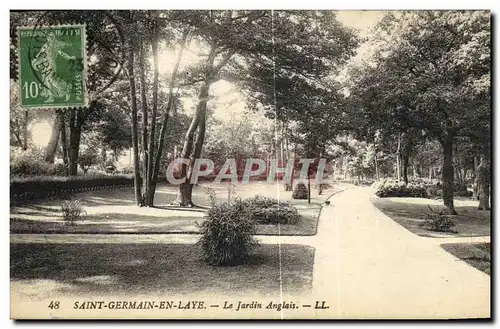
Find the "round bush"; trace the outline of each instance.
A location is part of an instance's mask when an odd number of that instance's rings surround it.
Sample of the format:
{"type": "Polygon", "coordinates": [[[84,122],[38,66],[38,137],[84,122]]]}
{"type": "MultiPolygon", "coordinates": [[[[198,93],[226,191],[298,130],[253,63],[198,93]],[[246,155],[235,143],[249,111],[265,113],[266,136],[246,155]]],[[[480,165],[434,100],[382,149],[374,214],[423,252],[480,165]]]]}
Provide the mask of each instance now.
{"type": "Polygon", "coordinates": [[[49,164],[45,162],[41,153],[32,152],[27,151],[11,154],[10,167],[10,174],[13,176],[37,176],[50,175],[53,165],[49,164]]]}
{"type": "Polygon", "coordinates": [[[248,210],[251,219],[260,224],[296,224],[299,220],[299,216],[298,212],[289,202],[283,201],[279,201],[273,198],[259,196],[243,200],[248,210]]]}
{"type": "Polygon", "coordinates": [[[295,187],[292,196],[293,199],[308,199],[308,190],[305,184],[301,182],[299,182],[295,187]]]}
{"type": "Polygon", "coordinates": [[[383,186],[378,188],[375,193],[377,196],[382,198],[387,197],[411,197],[424,198],[428,198],[428,194],[426,190],[425,186],[421,186],[417,185],[409,184],[406,187],[404,184],[398,183],[393,184],[391,183],[385,182],[383,186]]]}
{"type": "Polygon", "coordinates": [[[216,204],[207,212],[206,219],[201,226],[201,237],[198,242],[201,247],[205,261],[210,264],[219,266],[234,265],[242,264],[248,259],[250,251],[259,244],[253,237],[256,230],[256,223],[251,217],[246,203],[238,199],[228,203],[216,204]]]}

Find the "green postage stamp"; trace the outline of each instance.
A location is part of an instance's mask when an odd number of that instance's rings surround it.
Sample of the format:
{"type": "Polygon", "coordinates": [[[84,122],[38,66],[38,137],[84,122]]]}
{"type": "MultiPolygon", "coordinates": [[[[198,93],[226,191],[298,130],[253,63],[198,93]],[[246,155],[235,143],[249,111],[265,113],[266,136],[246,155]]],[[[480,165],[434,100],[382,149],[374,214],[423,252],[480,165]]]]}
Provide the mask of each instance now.
{"type": "Polygon", "coordinates": [[[85,25],[59,25],[55,26],[19,27],[18,32],[19,51],[18,58],[19,62],[20,106],[27,108],[57,108],[86,107],[88,102],[86,87],[86,68],[87,64],[86,51],[86,38],[85,25]]]}

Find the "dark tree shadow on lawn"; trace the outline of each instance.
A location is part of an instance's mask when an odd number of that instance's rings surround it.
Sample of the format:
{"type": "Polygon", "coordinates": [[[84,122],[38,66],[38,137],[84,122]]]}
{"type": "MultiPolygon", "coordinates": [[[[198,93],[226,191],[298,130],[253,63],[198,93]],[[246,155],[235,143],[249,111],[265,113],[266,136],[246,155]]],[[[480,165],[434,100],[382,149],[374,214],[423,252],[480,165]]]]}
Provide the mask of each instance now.
{"type": "MultiPolygon", "coordinates": [[[[52,280],[60,284],[52,294],[101,294],[105,293],[128,294],[152,293],[165,294],[189,294],[201,292],[220,293],[240,293],[255,292],[261,294],[279,294],[279,258],[277,245],[265,245],[258,248],[247,264],[228,267],[209,266],[202,261],[200,249],[197,245],[173,244],[11,244],[10,265],[11,280],[29,285],[31,280],[52,280]]],[[[312,247],[296,245],[282,245],[282,263],[283,291],[288,292],[297,292],[311,289],[314,252],[312,247]]],[[[35,285],[29,290],[37,290],[35,285]]]]}

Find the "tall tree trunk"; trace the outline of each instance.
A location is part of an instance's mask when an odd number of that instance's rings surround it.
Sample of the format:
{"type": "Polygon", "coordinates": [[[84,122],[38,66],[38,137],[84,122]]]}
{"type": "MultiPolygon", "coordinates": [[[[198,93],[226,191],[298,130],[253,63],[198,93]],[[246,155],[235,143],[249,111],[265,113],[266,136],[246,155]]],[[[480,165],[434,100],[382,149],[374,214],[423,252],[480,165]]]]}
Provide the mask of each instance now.
{"type": "Polygon", "coordinates": [[[442,148],[443,152],[443,167],[442,172],[443,190],[442,194],[446,214],[456,215],[457,214],[454,208],[454,178],[453,155],[453,148],[454,136],[449,132],[447,132],[441,141],[442,148]]]}
{"type": "Polygon", "coordinates": [[[402,159],[402,171],[403,181],[406,187],[407,184],[408,186],[408,173],[409,161],[409,157],[406,155],[404,155],[402,159]]]}
{"type": "Polygon", "coordinates": [[[397,148],[396,155],[396,166],[397,182],[399,183],[401,180],[401,139],[401,134],[398,134],[397,148]]]}
{"type": "Polygon", "coordinates": [[[491,168],[490,153],[489,146],[487,146],[481,155],[480,159],[480,163],[477,169],[476,179],[477,191],[479,203],[478,210],[490,210],[490,194],[491,174],[490,172],[491,168]]]}
{"type": "Polygon", "coordinates": [[[308,192],[308,202],[310,205],[311,201],[311,192],[310,173],[308,172],[307,176],[308,182],[307,186],[308,192]]]}
{"type": "Polygon", "coordinates": [[[136,89],[135,83],[134,68],[134,53],[133,46],[129,44],[128,55],[128,73],[130,89],[131,109],[132,137],[133,160],[134,170],[134,191],[136,203],[137,205],[141,206],[142,204],[141,188],[140,175],[138,148],[138,129],[136,89]]]}
{"type": "MultiPolygon", "coordinates": [[[[140,88],[141,105],[142,115],[142,152],[142,177],[144,177],[143,182],[143,189],[147,194],[149,180],[148,177],[148,145],[148,109],[146,93],[146,88],[145,69],[144,46],[142,43],[140,46],[139,64],[140,88]]],[[[152,123],[154,126],[154,121],[152,123]]]]}
{"type": "MultiPolygon", "coordinates": [[[[174,88],[180,64],[187,39],[189,33],[186,29],[181,40],[180,48],[172,74],[170,81],[169,90],[168,101],[162,120],[162,125],[160,130],[160,134],[155,157],[154,165],[149,187],[146,196],[146,205],[152,207],[154,204],[154,198],[158,177],[165,139],[170,113],[174,105],[176,94],[174,94],[174,88]]],[[[176,153],[173,158],[176,159],[176,153]]]]}
{"type": "MultiPolygon", "coordinates": [[[[203,117],[203,124],[204,124],[206,109],[209,93],[209,89],[212,82],[213,75],[217,74],[219,69],[230,59],[232,53],[228,53],[218,64],[218,68],[214,69],[213,64],[215,59],[217,47],[216,43],[212,43],[210,52],[207,61],[205,69],[206,74],[204,83],[201,87],[198,98],[198,102],[194,116],[187,131],[182,152],[182,158],[190,160],[189,168],[184,164],[181,165],[181,178],[186,176],[186,181],[180,185],[177,201],[179,205],[188,207],[193,206],[192,197],[192,186],[189,181],[191,176],[191,167],[195,160],[195,155],[192,155],[194,139],[194,135],[200,123],[201,118],[203,117]]],[[[198,138],[201,143],[198,148],[200,153],[203,141],[202,139],[198,138]]],[[[203,130],[202,134],[203,139],[205,133],[203,130]]]]}
{"type": "Polygon", "coordinates": [[[80,120],[78,120],[78,113],[76,109],[71,109],[70,112],[69,147],[68,153],[69,167],[69,176],[76,176],[78,172],[78,162],[79,150],[81,135],[81,127],[80,120]]]}
{"type": "Polygon", "coordinates": [[[61,110],[57,110],[54,119],[52,126],[52,130],[50,139],[48,144],[45,150],[44,160],[48,163],[54,163],[55,157],[57,151],[59,140],[60,133],[59,112],[61,110]]]}
{"type": "Polygon", "coordinates": [[[144,192],[147,200],[145,200],[147,204],[152,206],[154,193],[149,192],[153,169],[154,161],[154,156],[156,133],[156,120],[158,104],[158,87],[159,79],[158,56],[158,44],[159,32],[158,23],[156,20],[154,27],[154,33],[151,41],[153,56],[153,93],[152,110],[150,130],[149,141],[148,147],[149,151],[147,163],[147,176],[143,178],[146,179],[146,191],[144,192]]]}
{"type": "Polygon", "coordinates": [[[21,146],[23,151],[26,151],[28,148],[28,136],[29,134],[28,129],[29,115],[28,110],[25,110],[24,114],[23,131],[23,139],[24,143],[21,146]]]}
{"type": "Polygon", "coordinates": [[[62,149],[63,157],[63,161],[66,171],[66,175],[70,174],[69,173],[69,165],[68,144],[66,130],[66,125],[65,114],[63,111],[59,111],[58,115],[60,127],[60,136],[61,140],[60,142],[62,149]]]}
{"type": "Polygon", "coordinates": [[[287,162],[290,158],[289,139],[289,131],[288,122],[286,122],[285,133],[285,142],[286,158],[287,162]]]}
{"type": "Polygon", "coordinates": [[[473,189],[473,197],[475,200],[479,200],[478,192],[477,177],[478,169],[480,162],[477,156],[474,156],[473,159],[474,170],[473,172],[474,176],[473,189]]]}
{"type": "MultiPolygon", "coordinates": [[[[192,155],[194,140],[194,135],[198,127],[203,123],[203,129],[202,136],[204,140],[205,128],[206,103],[207,104],[210,82],[206,82],[201,88],[198,99],[199,99],[195,114],[187,131],[183,149],[182,152],[182,158],[190,159],[190,163],[189,167],[183,164],[181,166],[181,177],[186,177],[186,181],[180,185],[178,200],[179,204],[186,207],[193,206],[191,194],[192,194],[192,184],[190,184],[191,171],[192,163],[194,163],[196,154],[192,155]],[[186,187],[186,185],[190,185],[190,187],[186,187]]],[[[200,137],[200,132],[199,131],[195,151],[201,152],[201,148],[203,141],[200,137]]]]}
{"type": "Polygon", "coordinates": [[[76,176],[78,172],[78,164],[79,150],[81,134],[81,128],[77,127],[76,127],[72,129],[71,128],[70,133],[69,150],[68,154],[69,162],[69,175],[72,176],[76,176]]]}

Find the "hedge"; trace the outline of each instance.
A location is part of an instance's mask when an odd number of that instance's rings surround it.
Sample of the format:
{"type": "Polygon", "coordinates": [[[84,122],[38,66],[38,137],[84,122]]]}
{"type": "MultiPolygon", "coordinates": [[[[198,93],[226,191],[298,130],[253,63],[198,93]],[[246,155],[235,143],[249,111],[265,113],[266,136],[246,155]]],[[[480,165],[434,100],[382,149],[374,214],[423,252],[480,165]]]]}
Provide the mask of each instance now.
{"type": "Polygon", "coordinates": [[[407,197],[428,198],[427,186],[423,184],[416,184],[410,183],[407,185],[390,180],[382,180],[379,182],[377,182],[371,185],[376,188],[375,194],[379,197],[383,198],[386,197],[407,197]]]}
{"type": "Polygon", "coordinates": [[[257,196],[242,201],[249,212],[251,218],[255,221],[260,224],[296,224],[299,220],[299,215],[297,209],[288,202],[275,200],[276,199],[259,196],[257,196]]]}
{"type": "Polygon", "coordinates": [[[133,175],[103,175],[101,176],[76,176],[68,177],[46,176],[41,176],[21,178],[11,178],[10,185],[10,195],[11,201],[27,200],[66,195],[74,193],[97,190],[108,188],[115,188],[133,186],[134,182],[133,175]]]}

